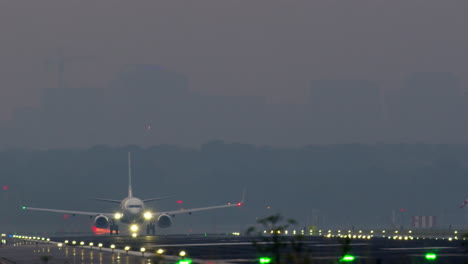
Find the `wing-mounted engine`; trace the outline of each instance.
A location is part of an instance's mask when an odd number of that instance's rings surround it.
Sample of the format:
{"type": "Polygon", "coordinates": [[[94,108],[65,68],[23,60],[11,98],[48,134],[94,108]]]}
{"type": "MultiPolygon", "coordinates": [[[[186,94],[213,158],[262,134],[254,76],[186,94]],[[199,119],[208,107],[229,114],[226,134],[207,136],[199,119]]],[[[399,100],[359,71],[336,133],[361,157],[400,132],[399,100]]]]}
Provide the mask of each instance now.
{"type": "Polygon", "coordinates": [[[107,217],[103,215],[99,215],[95,217],[94,222],[94,226],[96,226],[98,228],[108,228],[109,226],[109,221],[107,217]]]}
{"type": "Polygon", "coordinates": [[[157,222],[158,227],[162,228],[166,228],[170,227],[172,222],[172,218],[168,215],[167,214],[163,214],[159,216],[157,222]]]}

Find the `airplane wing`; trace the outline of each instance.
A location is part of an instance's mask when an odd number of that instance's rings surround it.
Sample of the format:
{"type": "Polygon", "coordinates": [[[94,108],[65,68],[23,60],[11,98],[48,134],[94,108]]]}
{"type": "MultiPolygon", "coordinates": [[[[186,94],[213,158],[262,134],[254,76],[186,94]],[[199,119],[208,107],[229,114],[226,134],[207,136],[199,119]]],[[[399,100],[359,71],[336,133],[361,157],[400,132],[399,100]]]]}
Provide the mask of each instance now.
{"type": "Polygon", "coordinates": [[[53,209],[43,208],[38,208],[22,206],[21,208],[24,210],[42,211],[46,212],[59,213],[77,215],[81,215],[92,216],[103,215],[107,217],[113,217],[113,214],[109,213],[93,212],[78,211],[64,210],[53,209]]]}
{"type": "Polygon", "coordinates": [[[462,208],[466,206],[467,204],[468,206],[468,199],[466,199],[460,206],[460,208],[462,208]]]}
{"type": "Polygon", "coordinates": [[[173,198],[173,196],[166,196],[164,197],[160,197],[154,198],[144,199],[141,201],[145,202],[148,202],[161,200],[171,198],[173,198]]]}
{"type": "Polygon", "coordinates": [[[120,204],[121,202],[121,200],[108,199],[100,198],[89,198],[93,200],[94,200],[107,202],[116,203],[120,204]]]}
{"type": "Polygon", "coordinates": [[[244,191],[241,202],[229,203],[222,205],[212,206],[206,207],[187,209],[183,209],[171,211],[161,212],[156,213],[154,216],[158,216],[164,214],[172,215],[183,214],[191,214],[192,212],[196,212],[210,210],[225,208],[232,207],[240,207],[244,204],[245,196],[246,192],[244,191]]]}
{"type": "Polygon", "coordinates": [[[193,212],[203,211],[208,210],[218,209],[232,207],[238,207],[242,206],[242,203],[240,202],[238,203],[230,203],[223,205],[214,206],[198,208],[186,209],[182,209],[174,211],[159,212],[155,214],[158,215],[156,216],[163,214],[173,215],[182,214],[189,214],[193,212]]]}

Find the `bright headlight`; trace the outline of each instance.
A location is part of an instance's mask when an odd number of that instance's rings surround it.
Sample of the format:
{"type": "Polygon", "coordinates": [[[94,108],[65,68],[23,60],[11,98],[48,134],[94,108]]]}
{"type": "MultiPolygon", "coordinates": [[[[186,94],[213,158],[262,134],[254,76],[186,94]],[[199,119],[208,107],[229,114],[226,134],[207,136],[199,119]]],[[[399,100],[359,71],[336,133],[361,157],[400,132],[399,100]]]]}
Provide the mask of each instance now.
{"type": "Polygon", "coordinates": [[[147,220],[151,219],[152,218],[152,214],[149,212],[145,212],[144,214],[144,218],[147,220]]]}
{"type": "Polygon", "coordinates": [[[121,213],[116,213],[114,216],[114,218],[118,220],[119,219],[123,216],[122,215],[121,213]]]}
{"type": "Polygon", "coordinates": [[[130,228],[130,230],[134,232],[138,231],[139,227],[136,225],[131,225],[130,228]]]}

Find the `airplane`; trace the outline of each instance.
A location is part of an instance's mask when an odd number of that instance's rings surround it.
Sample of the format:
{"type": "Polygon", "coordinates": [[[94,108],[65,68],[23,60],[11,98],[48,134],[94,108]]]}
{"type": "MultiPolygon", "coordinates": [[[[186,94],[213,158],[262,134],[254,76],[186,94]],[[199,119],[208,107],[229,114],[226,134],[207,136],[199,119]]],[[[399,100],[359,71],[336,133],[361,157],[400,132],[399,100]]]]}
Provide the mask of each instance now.
{"type": "Polygon", "coordinates": [[[466,206],[467,204],[468,206],[468,199],[467,199],[465,200],[464,200],[460,206],[460,208],[462,208],[466,206]]]}
{"type": "Polygon", "coordinates": [[[109,228],[111,236],[115,231],[115,235],[119,234],[119,228],[118,223],[129,224],[132,236],[136,236],[139,230],[139,224],[146,224],[146,229],[148,236],[151,232],[154,236],[156,232],[156,225],[160,228],[167,228],[171,226],[173,217],[179,214],[187,214],[191,215],[194,212],[217,209],[242,206],[245,198],[245,191],[240,202],[230,203],[220,205],[198,208],[174,210],[175,211],[155,212],[146,209],[145,202],[153,201],[170,198],[171,197],[163,197],[147,199],[140,199],[133,196],[132,185],[131,162],[131,156],[128,152],[128,196],[121,200],[104,199],[100,198],[94,198],[95,200],[120,204],[120,211],[114,213],[92,212],[65,210],[43,208],[39,208],[22,206],[23,210],[39,211],[77,215],[83,215],[95,218],[93,224],[96,228],[105,229],[109,228]]]}

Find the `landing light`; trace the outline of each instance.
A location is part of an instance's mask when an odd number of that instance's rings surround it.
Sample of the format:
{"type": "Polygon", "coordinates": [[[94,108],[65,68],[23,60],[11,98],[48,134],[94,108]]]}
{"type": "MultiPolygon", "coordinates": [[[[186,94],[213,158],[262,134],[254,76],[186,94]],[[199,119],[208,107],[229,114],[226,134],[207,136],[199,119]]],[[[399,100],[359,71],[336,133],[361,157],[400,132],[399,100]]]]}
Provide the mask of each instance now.
{"type": "Polygon", "coordinates": [[[152,213],[150,212],[145,212],[144,214],[144,218],[147,220],[151,219],[152,217],[152,213]]]}
{"type": "Polygon", "coordinates": [[[186,252],[184,251],[180,251],[179,254],[179,256],[184,257],[186,256],[186,252]]]}
{"type": "Polygon", "coordinates": [[[114,216],[114,218],[118,220],[119,219],[123,216],[122,215],[121,213],[116,213],[114,216]]]}
{"type": "Polygon", "coordinates": [[[139,227],[136,225],[131,225],[130,228],[130,230],[134,232],[138,231],[139,227]]]}
{"type": "Polygon", "coordinates": [[[136,238],[137,236],[136,232],[135,234],[134,232],[132,235],[133,238],[136,238]]]}
{"type": "Polygon", "coordinates": [[[156,253],[161,255],[162,254],[164,253],[164,249],[158,249],[156,252],[156,253]]]}

